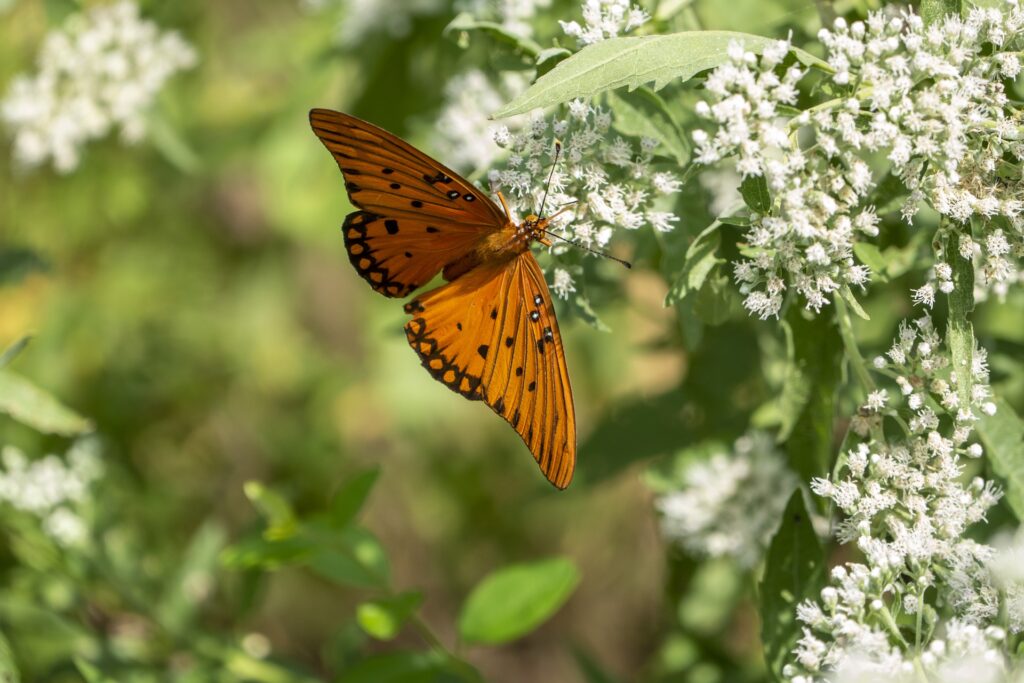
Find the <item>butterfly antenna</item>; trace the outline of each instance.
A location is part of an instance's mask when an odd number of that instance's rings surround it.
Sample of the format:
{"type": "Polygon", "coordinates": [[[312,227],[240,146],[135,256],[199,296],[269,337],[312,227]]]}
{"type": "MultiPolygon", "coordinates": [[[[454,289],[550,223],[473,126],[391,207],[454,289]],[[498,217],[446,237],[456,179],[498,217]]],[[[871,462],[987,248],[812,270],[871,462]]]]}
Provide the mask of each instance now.
{"type": "Polygon", "coordinates": [[[549,236],[554,237],[593,254],[618,262],[628,269],[631,269],[631,263],[627,261],[611,255],[607,253],[593,249],[551,231],[544,229],[543,231],[549,236]]]}
{"type": "Polygon", "coordinates": [[[555,142],[555,153],[554,158],[545,189],[545,191],[540,209],[536,215],[543,217],[547,198],[553,176],[559,160],[562,148],[562,145],[560,141],[556,139],[555,142]]]}

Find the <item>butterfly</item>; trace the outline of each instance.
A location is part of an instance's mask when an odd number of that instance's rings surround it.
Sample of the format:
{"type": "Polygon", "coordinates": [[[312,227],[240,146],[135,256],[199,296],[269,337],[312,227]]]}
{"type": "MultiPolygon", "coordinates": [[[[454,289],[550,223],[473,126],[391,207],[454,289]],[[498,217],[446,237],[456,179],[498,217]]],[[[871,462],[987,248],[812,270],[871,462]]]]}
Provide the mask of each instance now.
{"type": "Polygon", "coordinates": [[[404,326],[408,342],[432,377],[466,398],[483,401],[518,432],[549,481],[562,490],[572,481],[576,457],[576,427],[572,393],[555,311],[542,270],[529,248],[534,241],[551,246],[545,235],[551,217],[528,216],[517,225],[499,191],[500,207],[461,176],[392,134],[363,120],[333,110],[315,109],[310,112],[311,128],[339,164],[350,200],[358,210],[348,215],[343,224],[344,241],[351,263],[374,290],[388,297],[406,297],[440,273],[448,283],[418,295],[403,306],[412,319],[404,326]]]}

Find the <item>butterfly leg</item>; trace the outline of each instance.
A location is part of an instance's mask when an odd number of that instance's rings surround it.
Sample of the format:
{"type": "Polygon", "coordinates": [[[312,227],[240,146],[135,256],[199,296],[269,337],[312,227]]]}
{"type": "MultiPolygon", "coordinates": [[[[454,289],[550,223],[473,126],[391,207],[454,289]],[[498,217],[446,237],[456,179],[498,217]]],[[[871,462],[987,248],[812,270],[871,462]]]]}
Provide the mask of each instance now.
{"type": "Polygon", "coordinates": [[[503,195],[501,191],[497,191],[497,196],[500,202],[509,221],[512,222],[511,212],[506,200],[503,195]]]}

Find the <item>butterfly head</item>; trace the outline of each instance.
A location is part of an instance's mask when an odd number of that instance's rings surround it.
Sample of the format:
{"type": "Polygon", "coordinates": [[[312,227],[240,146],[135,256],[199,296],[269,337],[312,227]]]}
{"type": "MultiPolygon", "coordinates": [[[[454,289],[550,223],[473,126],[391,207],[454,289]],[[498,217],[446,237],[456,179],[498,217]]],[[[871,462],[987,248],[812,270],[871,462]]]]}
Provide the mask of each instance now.
{"type": "Polygon", "coordinates": [[[551,242],[546,236],[546,229],[549,227],[550,218],[542,218],[532,214],[526,216],[521,227],[523,231],[530,239],[534,239],[546,246],[551,246],[551,242]]]}

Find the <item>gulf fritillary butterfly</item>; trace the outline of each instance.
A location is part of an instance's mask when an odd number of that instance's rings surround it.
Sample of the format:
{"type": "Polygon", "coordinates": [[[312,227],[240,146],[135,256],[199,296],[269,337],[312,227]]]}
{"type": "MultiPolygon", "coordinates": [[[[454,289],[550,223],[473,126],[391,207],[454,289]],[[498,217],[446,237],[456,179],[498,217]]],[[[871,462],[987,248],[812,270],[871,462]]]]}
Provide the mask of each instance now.
{"type": "Polygon", "coordinates": [[[550,482],[562,490],[572,481],[576,452],[576,429],[572,393],[554,308],[543,273],[529,248],[534,241],[550,245],[544,234],[551,218],[529,216],[517,226],[500,192],[501,208],[462,177],[389,132],[352,116],[322,108],[310,111],[310,127],[337,160],[351,201],[359,210],[348,215],[343,224],[344,240],[352,265],[374,290],[388,297],[405,297],[440,273],[448,283],[414,297],[403,309],[414,317],[404,326],[409,343],[433,377],[466,398],[484,401],[519,433],[550,482]]]}

